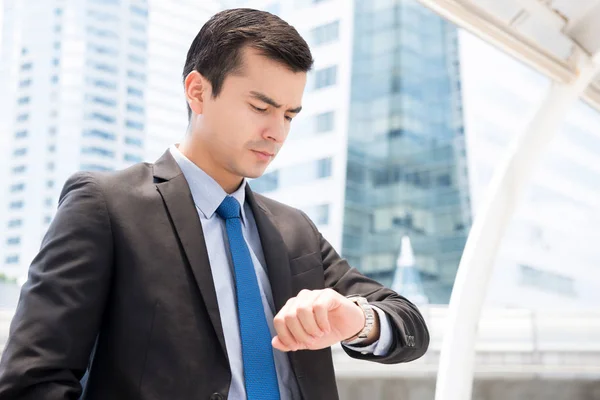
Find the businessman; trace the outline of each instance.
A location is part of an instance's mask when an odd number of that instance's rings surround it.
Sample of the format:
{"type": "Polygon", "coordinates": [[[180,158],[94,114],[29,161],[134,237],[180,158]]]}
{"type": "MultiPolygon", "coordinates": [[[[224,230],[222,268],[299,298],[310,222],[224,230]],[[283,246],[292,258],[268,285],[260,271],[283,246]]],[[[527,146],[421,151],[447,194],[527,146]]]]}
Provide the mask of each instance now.
{"type": "Polygon", "coordinates": [[[233,9],[218,13],[204,25],[190,47],[182,75],[188,107],[189,129],[181,143],[172,145],[155,164],[141,163],[122,171],[106,173],[77,173],[68,179],[61,193],[58,211],[29,270],[10,329],[10,335],[0,363],[0,400],[107,400],[236,399],[329,400],[338,398],[330,347],[339,342],[350,357],[390,364],[411,361],[425,354],[430,338],[421,314],[410,301],[362,275],[339,256],[303,212],[254,193],[245,179],[260,177],[284,144],[294,118],[301,110],[307,74],[313,63],[309,47],[294,28],[270,13],[247,9],[233,9]],[[88,370],[85,386],[80,380],[88,370]]]}

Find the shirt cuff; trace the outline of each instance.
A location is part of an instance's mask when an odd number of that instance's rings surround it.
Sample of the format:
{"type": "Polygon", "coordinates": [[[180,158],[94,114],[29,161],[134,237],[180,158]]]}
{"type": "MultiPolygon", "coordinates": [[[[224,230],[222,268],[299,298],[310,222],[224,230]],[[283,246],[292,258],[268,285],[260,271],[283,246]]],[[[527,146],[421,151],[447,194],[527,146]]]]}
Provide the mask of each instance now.
{"type": "Polygon", "coordinates": [[[388,354],[392,344],[392,331],[391,324],[387,315],[385,312],[375,306],[372,306],[373,310],[378,313],[380,328],[380,336],[378,340],[367,346],[360,346],[360,343],[352,345],[347,345],[342,343],[343,346],[354,351],[366,354],[372,354],[376,356],[384,356],[388,354]]]}

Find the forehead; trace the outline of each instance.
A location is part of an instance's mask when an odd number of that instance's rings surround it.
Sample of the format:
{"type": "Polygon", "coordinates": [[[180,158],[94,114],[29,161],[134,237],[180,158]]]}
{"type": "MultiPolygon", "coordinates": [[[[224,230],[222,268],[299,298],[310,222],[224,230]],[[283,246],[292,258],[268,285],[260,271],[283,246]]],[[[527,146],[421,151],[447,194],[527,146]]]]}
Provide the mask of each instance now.
{"type": "Polygon", "coordinates": [[[293,106],[299,106],[301,102],[306,82],[306,72],[294,72],[287,66],[279,62],[270,59],[263,55],[258,50],[247,47],[242,50],[241,59],[241,67],[239,73],[230,75],[231,79],[230,84],[233,84],[236,92],[242,92],[248,95],[253,91],[263,93],[276,100],[281,104],[293,106]]]}

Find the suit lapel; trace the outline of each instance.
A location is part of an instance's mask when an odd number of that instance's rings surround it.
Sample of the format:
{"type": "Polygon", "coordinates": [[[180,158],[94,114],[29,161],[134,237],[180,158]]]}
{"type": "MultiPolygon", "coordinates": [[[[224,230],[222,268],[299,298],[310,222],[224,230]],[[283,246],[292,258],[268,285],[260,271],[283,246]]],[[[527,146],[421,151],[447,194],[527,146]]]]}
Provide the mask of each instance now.
{"type": "Polygon", "coordinates": [[[261,241],[270,283],[272,289],[274,301],[276,309],[276,314],[285,304],[288,299],[292,296],[291,275],[287,248],[279,231],[273,216],[260,201],[256,198],[248,185],[246,185],[246,200],[249,204],[251,208],[256,222],[257,228],[261,241]]]}
{"type": "Polygon", "coordinates": [[[227,355],[222,323],[219,312],[217,298],[204,236],[201,225],[188,184],[178,165],[168,150],[157,162],[154,166],[154,177],[164,182],[158,182],[156,186],[163,199],[186,256],[189,262],[206,307],[213,326],[224,353],[227,355]]]}

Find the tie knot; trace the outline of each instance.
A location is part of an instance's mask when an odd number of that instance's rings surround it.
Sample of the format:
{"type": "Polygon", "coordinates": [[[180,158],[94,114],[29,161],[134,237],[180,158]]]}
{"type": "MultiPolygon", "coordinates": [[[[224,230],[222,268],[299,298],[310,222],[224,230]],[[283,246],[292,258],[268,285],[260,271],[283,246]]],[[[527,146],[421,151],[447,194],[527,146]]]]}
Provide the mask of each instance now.
{"type": "Polygon", "coordinates": [[[225,220],[235,218],[240,218],[240,204],[235,198],[231,196],[227,196],[219,206],[216,211],[219,216],[225,220]]]}

